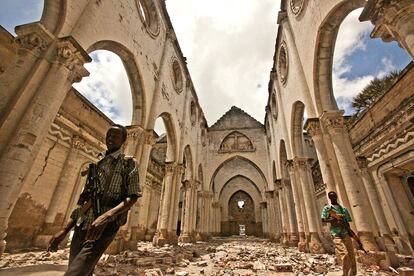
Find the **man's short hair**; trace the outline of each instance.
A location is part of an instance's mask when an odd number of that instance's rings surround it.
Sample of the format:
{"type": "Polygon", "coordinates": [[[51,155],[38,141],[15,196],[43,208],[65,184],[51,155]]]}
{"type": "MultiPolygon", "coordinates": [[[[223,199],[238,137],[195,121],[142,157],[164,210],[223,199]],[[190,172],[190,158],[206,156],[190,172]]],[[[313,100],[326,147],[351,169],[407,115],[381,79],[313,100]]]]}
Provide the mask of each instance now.
{"type": "Polygon", "coordinates": [[[328,197],[331,195],[336,195],[338,194],[334,191],[330,191],[329,193],[328,191],[328,197]]]}
{"type": "Polygon", "coordinates": [[[119,124],[115,124],[110,127],[112,128],[119,128],[121,130],[123,137],[123,141],[125,141],[127,137],[127,128],[124,126],[119,124]]]}

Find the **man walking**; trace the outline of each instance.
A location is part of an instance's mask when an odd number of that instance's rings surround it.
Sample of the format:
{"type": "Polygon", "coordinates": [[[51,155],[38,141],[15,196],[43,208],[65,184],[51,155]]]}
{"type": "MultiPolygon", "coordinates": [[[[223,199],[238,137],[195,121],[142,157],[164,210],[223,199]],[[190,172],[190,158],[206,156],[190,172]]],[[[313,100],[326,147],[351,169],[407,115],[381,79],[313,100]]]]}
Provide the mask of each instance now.
{"type": "Polygon", "coordinates": [[[349,224],[352,220],[349,213],[347,209],[339,204],[337,200],[337,194],[332,191],[328,193],[328,197],[332,203],[324,206],[321,217],[323,223],[330,223],[331,225],[330,230],[333,240],[335,247],[336,254],[343,268],[343,275],[348,276],[355,276],[357,273],[357,268],[354,250],[351,237],[351,231],[349,224]]]}
{"type": "Polygon", "coordinates": [[[107,150],[104,157],[95,165],[89,166],[88,179],[87,183],[81,194],[78,202],[78,206],[73,212],[67,225],[51,239],[48,249],[50,251],[56,251],[59,244],[65,237],[70,230],[75,227],[70,249],[69,264],[68,269],[65,274],[67,276],[79,276],[92,275],[95,266],[106,249],[115,237],[120,226],[126,223],[127,217],[127,212],[141,195],[139,184],[139,179],[138,172],[135,161],[132,157],[126,157],[121,152],[121,147],[125,141],[127,136],[127,131],[125,127],[120,125],[113,125],[108,131],[106,135],[106,140],[107,150]],[[92,188],[90,181],[94,183],[92,188]]]}

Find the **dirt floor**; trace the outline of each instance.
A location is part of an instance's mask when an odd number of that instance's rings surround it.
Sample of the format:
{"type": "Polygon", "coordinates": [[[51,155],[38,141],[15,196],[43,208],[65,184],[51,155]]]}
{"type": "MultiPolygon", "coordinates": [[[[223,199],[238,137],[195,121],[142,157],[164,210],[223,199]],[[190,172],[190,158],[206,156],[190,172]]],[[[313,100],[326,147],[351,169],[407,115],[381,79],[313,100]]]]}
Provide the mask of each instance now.
{"type": "MultiPolygon", "coordinates": [[[[95,269],[95,275],[103,276],[128,275],[244,275],[342,275],[340,268],[335,262],[335,256],[327,254],[316,254],[302,253],[294,248],[287,248],[264,239],[245,237],[231,237],[229,238],[214,238],[208,242],[199,242],[195,244],[182,244],[175,246],[153,247],[151,243],[145,242],[139,242],[136,251],[126,251],[116,255],[104,254],[95,269]]],[[[0,276],[53,275],[63,275],[67,264],[68,250],[64,249],[54,253],[42,252],[41,251],[15,254],[5,254],[0,261],[0,276]]],[[[359,264],[358,275],[398,275],[390,272],[381,271],[379,265],[364,266],[359,264]]],[[[412,257],[406,257],[407,264],[411,265],[414,263],[412,257]]]]}

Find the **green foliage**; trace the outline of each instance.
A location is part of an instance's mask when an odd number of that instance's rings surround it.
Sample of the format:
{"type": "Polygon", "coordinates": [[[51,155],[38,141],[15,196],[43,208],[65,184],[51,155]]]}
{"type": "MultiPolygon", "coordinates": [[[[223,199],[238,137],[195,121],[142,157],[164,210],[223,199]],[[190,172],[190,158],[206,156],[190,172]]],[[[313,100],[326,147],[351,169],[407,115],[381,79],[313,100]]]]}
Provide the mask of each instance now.
{"type": "Polygon", "coordinates": [[[358,95],[353,98],[352,105],[356,112],[354,116],[358,116],[362,112],[367,109],[379,98],[389,90],[392,85],[396,82],[402,71],[393,71],[381,78],[374,78],[358,95]]]}

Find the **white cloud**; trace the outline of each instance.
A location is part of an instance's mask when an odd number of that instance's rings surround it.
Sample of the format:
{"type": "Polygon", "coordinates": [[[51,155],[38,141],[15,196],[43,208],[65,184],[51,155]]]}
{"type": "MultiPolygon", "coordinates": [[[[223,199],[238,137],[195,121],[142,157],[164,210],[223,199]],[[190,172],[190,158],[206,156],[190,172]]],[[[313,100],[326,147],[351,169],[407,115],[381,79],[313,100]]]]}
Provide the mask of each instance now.
{"type": "Polygon", "coordinates": [[[132,100],[130,87],[127,74],[120,58],[115,54],[111,52],[103,50],[99,50],[92,53],[91,55],[93,59],[92,63],[85,64],[86,69],[90,72],[90,76],[84,79],[79,83],[73,85],[75,89],[76,89],[95,105],[106,115],[115,122],[126,125],[131,124],[132,114],[132,100]]]}
{"type": "Polygon", "coordinates": [[[218,119],[233,105],[240,107],[257,119],[263,121],[267,96],[267,85],[273,57],[275,40],[277,32],[276,16],[280,6],[280,1],[268,0],[229,0],[225,1],[217,0],[204,1],[200,0],[176,0],[167,2],[167,7],[183,52],[187,57],[188,65],[194,84],[209,125],[213,124],[218,119]]]}

